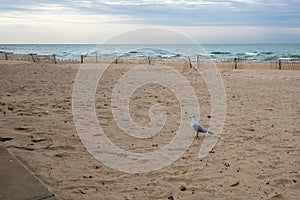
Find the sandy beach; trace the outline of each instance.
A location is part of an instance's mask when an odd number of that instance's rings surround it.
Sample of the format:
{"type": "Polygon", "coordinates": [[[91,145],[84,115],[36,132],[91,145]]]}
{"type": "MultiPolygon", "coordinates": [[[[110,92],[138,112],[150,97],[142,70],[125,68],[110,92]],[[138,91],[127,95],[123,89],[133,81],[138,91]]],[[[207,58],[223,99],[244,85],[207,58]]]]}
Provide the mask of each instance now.
{"type": "MultiPolygon", "coordinates": [[[[191,146],[179,160],[160,170],[143,174],[121,172],[110,168],[97,161],[83,146],[74,126],[72,111],[72,94],[73,84],[80,64],[58,64],[0,60],[0,137],[12,137],[11,141],[0,143],[17,157],[61,199],[192,199],[300,199],[300,159],[300,70],[219,69],[226,89],[227,107],[224,127],[216,145],[207,157],[201,160],[197,156],[205,135],[194,140],[191,146]]],[[[116,82],[124,73],[136,65],[128,64],[113,64],[105,73],[103,82],[96,95],[96,107],[99,114],[98,119],[104,131],[111,140],[123,149],[134,152],[145,152],[157,150],[167,144],[175,136],[177,129],[173,127],[180,121],[180,107],[174,95],[165,88],[155,85],[139,89],[131,98],[131,116],[140,124],[149,122],[148,112],[150,105],[158,101],[167,107],[168,117],[167,123],[158,135],[150,139],[139,139],[121,134],[113,118],[109,96],[116,82]]],[[[211,104],[210,96],[202,77],[193,73],[195,69],[182,65],[173,66],[190,81],[197,94],[202,115],[199,119],[206,128],[209,124],[211,104]]]]}

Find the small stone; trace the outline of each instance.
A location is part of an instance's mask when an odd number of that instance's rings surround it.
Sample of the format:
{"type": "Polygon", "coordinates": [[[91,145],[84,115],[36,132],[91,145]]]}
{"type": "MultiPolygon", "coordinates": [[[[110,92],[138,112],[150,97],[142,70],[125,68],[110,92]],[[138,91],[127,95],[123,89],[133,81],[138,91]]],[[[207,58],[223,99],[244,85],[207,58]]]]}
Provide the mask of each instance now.
{"type": "Polygon", "coordinates": [[[187,169],[182,169],[181,172],[181,174],[186,174],[187,173],[187,169]]]}
{"type": "Polygon", "coordinates": [[[87,193],[85,192],[81,190],[80,189],[80,193],[85,194],[87,193]]]}
{"type": "Polygon", "coordinates": [[[180,186],[180,191],[186,191],[187,188],[183,185],[180,186]]]}
{"type": "Polygon", "coordinates": [[[38,143],[39,142],[46,140],[46,138],[35,138],[37,139],[32,139],[32,142],[38,143]]]}
{"type": "Polygon", "coordinates": [[[21,126],[14,129],[14,130],[23,131],[28,131],[34,128],[31,127],[26,125],[22,126],[21,126]]]}
{"type": "Polygon", "coordinates": [[[6,137],[0,137],[0,142],[4,142],[12,140],[12,138],[6,137]]]}
{"type": "Polygon", "coordinates": [[[236,183],[230,185],[230,187],[234,187],[239,185],[240,184],[238,180],[236,183]]]}

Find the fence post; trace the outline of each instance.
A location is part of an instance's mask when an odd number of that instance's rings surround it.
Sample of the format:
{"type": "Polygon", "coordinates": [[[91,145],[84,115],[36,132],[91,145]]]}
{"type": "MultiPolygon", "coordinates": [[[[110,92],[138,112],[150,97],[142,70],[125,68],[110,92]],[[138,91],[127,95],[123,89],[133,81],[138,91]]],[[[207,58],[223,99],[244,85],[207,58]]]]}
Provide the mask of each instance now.
{"type": "Polygon", "coordinates": [[[281,61],[280,58],[278,64],[279,62],[279,70],[283,69],[281,67],[281,61]]]}
{"type": "Polygon", "coordinates": [[[6,52],[5,55],[5,59],[8,60],[8,56],[6,52]]]}
{"type": "Polygon", "coordinates": [[[189,56],[187,58],[190,68],[192,68],[192,64],[189,56]]]}
{"type": "Polygon", "coordinates": [[[81,55],[81,64],[83,64],[83,55],[81,55]]]}
{"type": "Polygon", "coordinates": [[[151,65],[151,58],[152,57],[148,56],[148,64],[151,65]]]}
{"type": "Polygon", "coordinates": [[[201,56],[197,55],[197,65],[198,69],[200,65],[200,57],[201,56]]]}
{"type": "Polygon", "coordinates": [[[98,59],[97,54],[96,52],[96,63],[98,63],[98,59]]]}
{"type": "Polygon", "coordinates": [[[234,58],[234,69],[237,69],[237,58],[234,58]]]}
{"type": "Polygon", "coordinates": [[[54,63],[57,64],[56,57],[56,56],[57,55],[53,54],[54,59],[54,63]]]}
{"type": "Polygon", "coordinates": [[[32,54],[28,54],[31,55],[33,61],[36,62],[33,55],[35,54],[30,53],[32,54]]]}

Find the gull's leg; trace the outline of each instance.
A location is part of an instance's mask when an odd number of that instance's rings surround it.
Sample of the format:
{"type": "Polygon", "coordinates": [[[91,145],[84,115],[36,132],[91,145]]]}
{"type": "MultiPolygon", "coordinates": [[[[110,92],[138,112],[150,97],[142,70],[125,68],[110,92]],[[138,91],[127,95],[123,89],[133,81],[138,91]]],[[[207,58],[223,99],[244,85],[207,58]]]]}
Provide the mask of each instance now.
{"type": "Polygon", "coordinates": [[[199,132],[197,130],[196,138],[198,138],[198,136],[199,132]]]}

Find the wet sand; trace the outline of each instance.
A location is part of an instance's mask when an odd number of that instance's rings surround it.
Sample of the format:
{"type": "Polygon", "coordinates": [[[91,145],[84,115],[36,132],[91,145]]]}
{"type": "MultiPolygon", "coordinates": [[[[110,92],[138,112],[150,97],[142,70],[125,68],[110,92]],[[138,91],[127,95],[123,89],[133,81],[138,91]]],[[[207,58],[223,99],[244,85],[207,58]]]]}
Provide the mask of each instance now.
{"type": "MultiPolygon", "coordinates": [[[[72,90],[79,64],[54,64],[10,61],[0,61],[0,137],[12,137],[12,141],[0,142],[12,152],[61,199],[262,199],[300,199],[300,173],[300,71],[278,70],[220,69],[226,90],[227,100],[227,108],[225,124],[217,144],[205,159],[201,160],[197,157],[204,135],[194,140],[191,146],[180,159],[159,171],[143,174],[133,174],[117,171],[102,164],[93,158],[82,144],[75,129],[72,112],[72,90]]],[[[135,152],[148,152],[161,148],[173,138],[177,131],[174,127],[180,119],[180,108],[173,94],[165,88],[155,85],[140,89],[131,97],[131,115],[136,122],[143,124],[149,122],[148,112],[150,105],[159,101],[165,106],[168,113],[168,121],[160,133],[151,139],[142,140],[121,134],[112,116],[109,96],[116,81],[121,75],[134,66],[129,64],[114,64],[105,73],[105,78],[96,95],[96,107],[100,124],[110,140],[124,149],[135,152]]],[[[200,119],[205,127],[209,125],[211,104],[209,94],[203,79],[194,73],[195,69],[181,65],[174,67],[191,82],[197,94],[202,115],[200,119]]]]}

